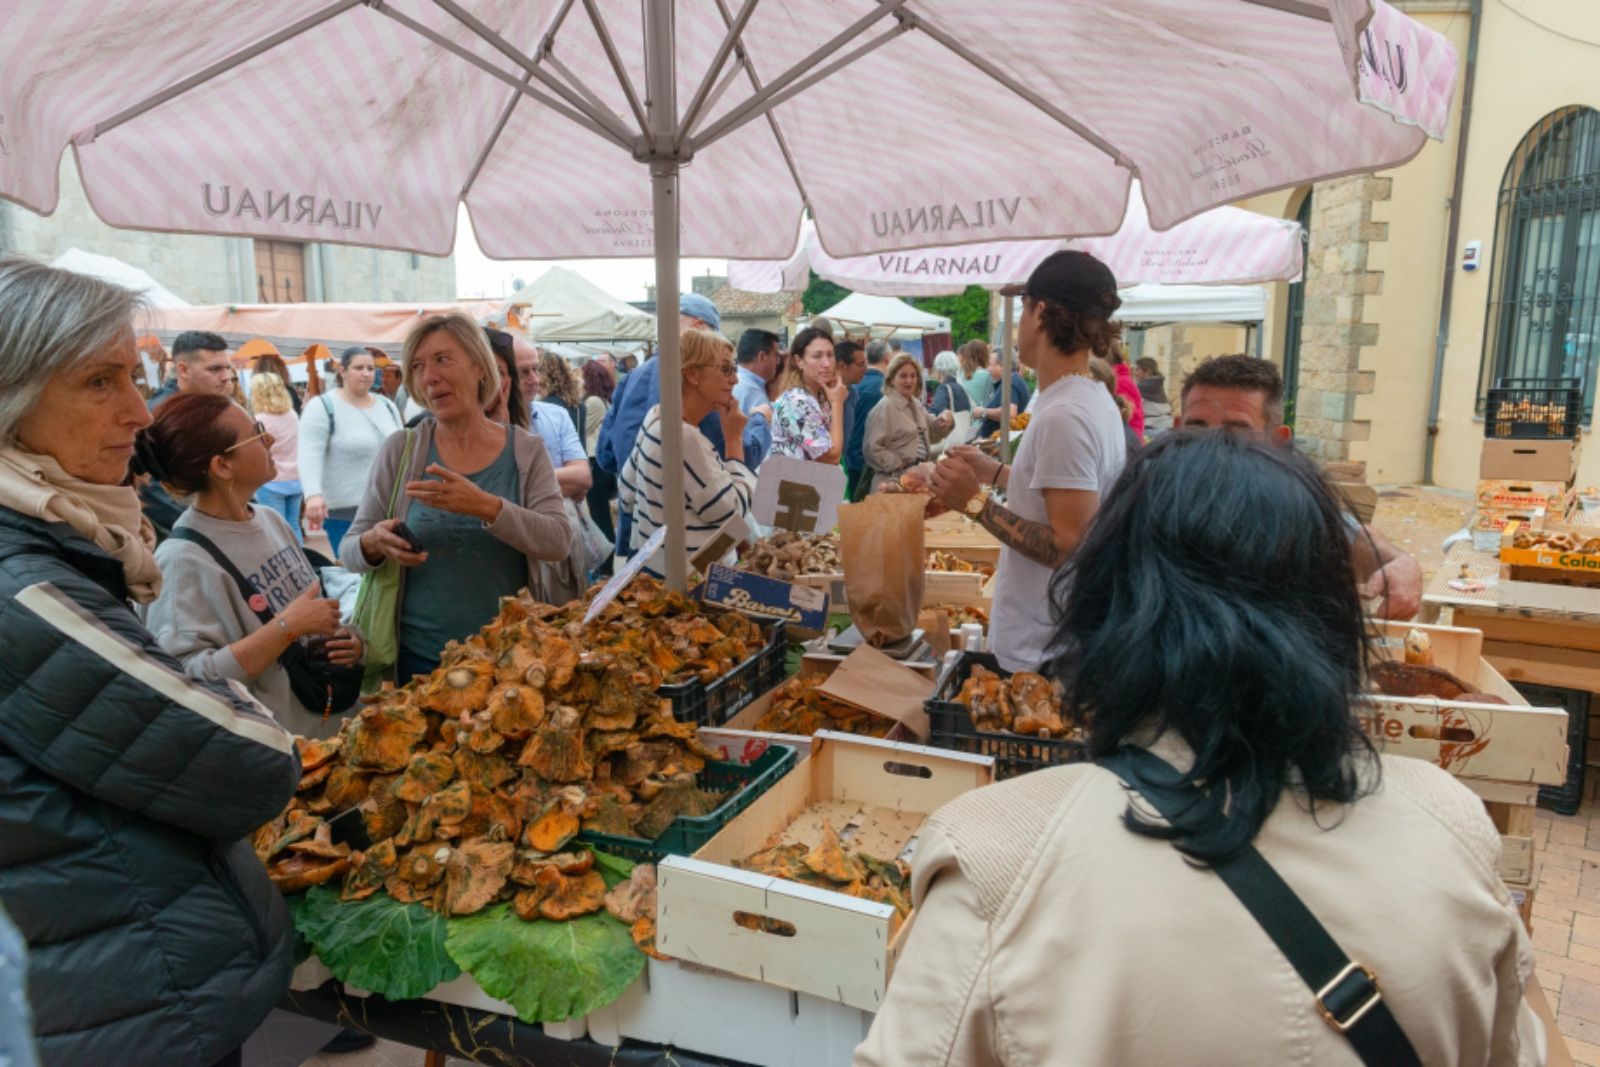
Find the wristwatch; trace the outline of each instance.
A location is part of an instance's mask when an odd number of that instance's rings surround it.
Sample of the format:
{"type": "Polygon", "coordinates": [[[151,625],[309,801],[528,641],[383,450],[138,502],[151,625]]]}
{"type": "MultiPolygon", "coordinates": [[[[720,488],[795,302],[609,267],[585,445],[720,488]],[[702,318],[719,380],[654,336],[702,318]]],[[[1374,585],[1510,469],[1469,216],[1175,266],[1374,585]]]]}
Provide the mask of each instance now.
{"type": "Polygon", "coordinates": [[[964,513],[970,517],[975,519],[979,517],[990,497],[989,489],[985,487],[980,487],[979,491],[970,498],[963,506],[964,513]]]}

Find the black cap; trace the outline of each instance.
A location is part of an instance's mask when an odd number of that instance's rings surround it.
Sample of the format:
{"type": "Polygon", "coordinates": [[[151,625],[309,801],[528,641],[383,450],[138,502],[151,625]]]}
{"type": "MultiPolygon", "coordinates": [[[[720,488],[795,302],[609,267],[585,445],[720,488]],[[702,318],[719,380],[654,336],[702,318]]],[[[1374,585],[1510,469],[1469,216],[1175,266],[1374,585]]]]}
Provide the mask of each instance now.
{"type": "Polygon", "coordinates": [[[1000,290],[1001,294],[1010,297],[1023,295],[1056,303],[1078,312],[1109,318],[1121,305],[1114,276],[1108,267],[1090,254],[1081,251],[1069,250],[1055,252],[1045,258],[1034,270],[1025,283],[1008,285],[1000,290]]]}

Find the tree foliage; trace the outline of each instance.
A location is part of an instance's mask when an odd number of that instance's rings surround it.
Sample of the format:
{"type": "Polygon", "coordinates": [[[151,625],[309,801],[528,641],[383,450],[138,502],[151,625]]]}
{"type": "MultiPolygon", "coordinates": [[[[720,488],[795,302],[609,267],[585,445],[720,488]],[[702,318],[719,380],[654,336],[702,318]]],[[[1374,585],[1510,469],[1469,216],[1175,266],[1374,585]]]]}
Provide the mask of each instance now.
{"type": "Polygon", "coordinates": [[[964,292],[955,295],[921,298],[909,301],[921,310],[950,318],[953,340],[956,348],[972,339],[986,339],[988,335],[989,293],[980,286],[969,286],[964,292]]]}
{"type": "Polygon", "coordinates": [[[822,278],[812,270],[809,283],[802,296],[802,307],[807,316],[815,316],[838,303],[850,295],[851,291],[843,287],[822,278]]]}

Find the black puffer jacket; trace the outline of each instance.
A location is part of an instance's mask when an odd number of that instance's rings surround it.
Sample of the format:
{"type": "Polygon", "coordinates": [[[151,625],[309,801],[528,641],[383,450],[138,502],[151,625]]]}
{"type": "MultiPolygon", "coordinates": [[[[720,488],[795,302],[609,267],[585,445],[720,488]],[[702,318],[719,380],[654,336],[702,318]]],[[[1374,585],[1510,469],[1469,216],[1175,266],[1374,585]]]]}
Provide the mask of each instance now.
{"type": "Polygon", "coordinates": [[[282,810],[297,785],[300,764],[288,733],[240,689],[195,682],[156,643],[127,606],[120,565],[65,526],[43,523],[0,507],[0,900],[30,944],[29,990],[41,1059],[45,1064],[206,1067],[239,1046],[285,991],[292,964],[292,937],[286,907],[243,837],[282,810]]]}

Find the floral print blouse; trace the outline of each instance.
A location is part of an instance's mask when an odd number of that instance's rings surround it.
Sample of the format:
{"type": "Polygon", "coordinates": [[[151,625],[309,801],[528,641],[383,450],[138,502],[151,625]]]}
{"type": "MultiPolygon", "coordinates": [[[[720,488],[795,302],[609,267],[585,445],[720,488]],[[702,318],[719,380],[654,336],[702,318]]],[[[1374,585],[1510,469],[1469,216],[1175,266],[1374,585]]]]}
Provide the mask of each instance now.
{"type": "Polygon", "coordinates": [[[830,451],[834,446],[831,436],[831,403],[825,398],[820,399],[806,389],[794,387],[780,395],[773,406],[772,447],[770,454],[790,456],[812,461],[830,451]]]}

